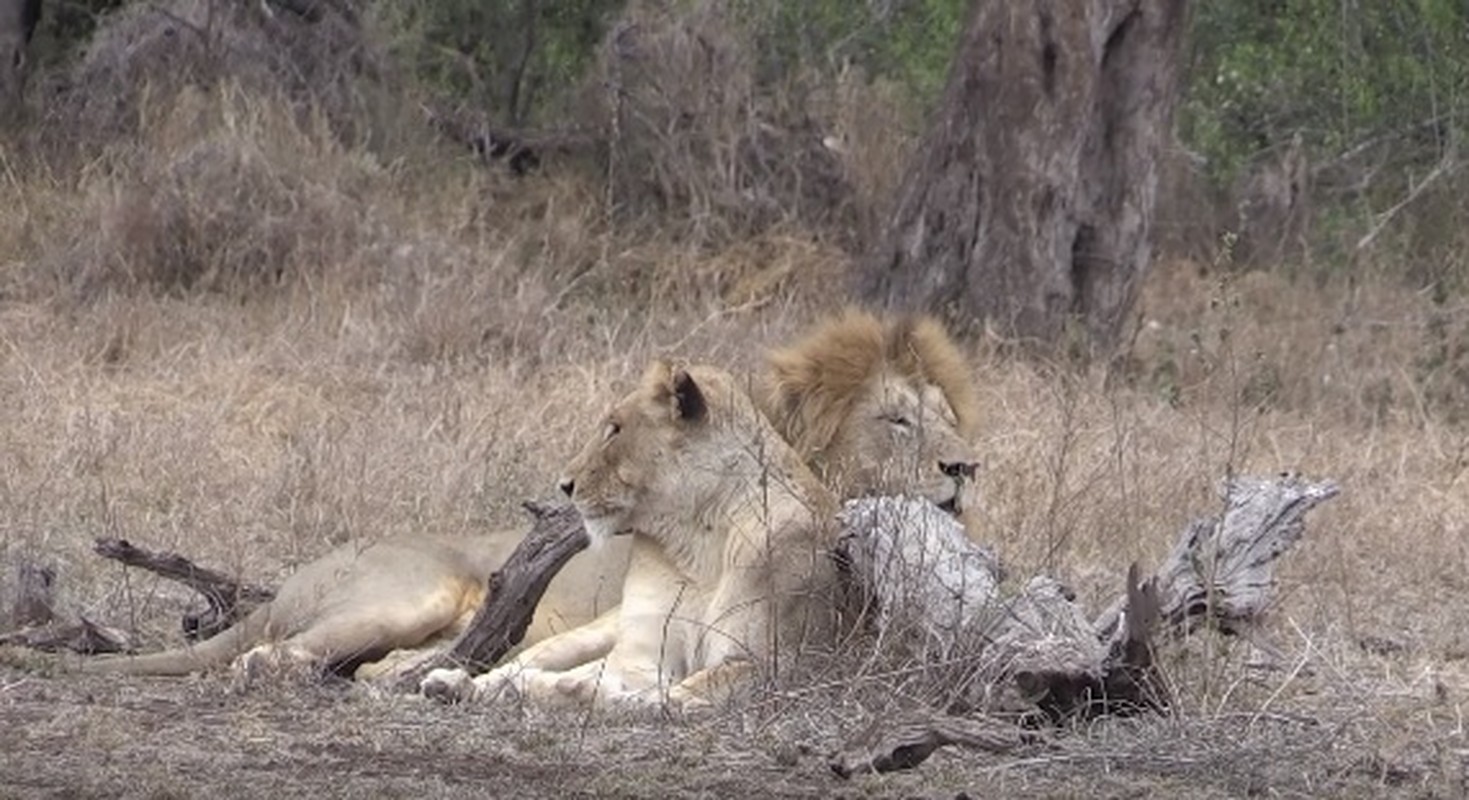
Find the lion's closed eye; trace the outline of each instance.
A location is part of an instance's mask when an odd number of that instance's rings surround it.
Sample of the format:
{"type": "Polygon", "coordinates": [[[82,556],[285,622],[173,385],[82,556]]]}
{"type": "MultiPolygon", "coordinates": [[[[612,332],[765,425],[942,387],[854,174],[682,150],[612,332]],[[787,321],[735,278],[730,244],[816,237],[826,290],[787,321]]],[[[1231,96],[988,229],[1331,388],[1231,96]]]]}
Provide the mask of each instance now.
{"type": "Polygon", "coordinates": [[[891,412],[881,415],[881,419],[901,429],[911,429],[915,424],[911,417],[905,414],[897,412],[891,412]]]}

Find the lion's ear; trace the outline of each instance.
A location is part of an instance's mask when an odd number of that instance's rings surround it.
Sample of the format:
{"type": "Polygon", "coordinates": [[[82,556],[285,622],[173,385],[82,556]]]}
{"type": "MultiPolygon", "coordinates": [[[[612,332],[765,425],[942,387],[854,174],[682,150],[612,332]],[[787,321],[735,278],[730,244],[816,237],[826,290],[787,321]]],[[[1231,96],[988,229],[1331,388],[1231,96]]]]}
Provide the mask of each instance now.
{"type": "Polygon", "coordinates": [[[902,364],[910,362],[914,357],[914,339],[916,330],[918,326],[918,318],[911,315],[903,315],[892,322],[888,329],[884,338],[884,357],[891,364],[902,364]]]}
{"type": "Polygon", "coordinates": [[[695,422],[700,421],[707,415],[707,403],[702,392],[690,374],[685,369],[678,369],[673,373],[671,385],[679,418],[686,422],[695,422]]]}

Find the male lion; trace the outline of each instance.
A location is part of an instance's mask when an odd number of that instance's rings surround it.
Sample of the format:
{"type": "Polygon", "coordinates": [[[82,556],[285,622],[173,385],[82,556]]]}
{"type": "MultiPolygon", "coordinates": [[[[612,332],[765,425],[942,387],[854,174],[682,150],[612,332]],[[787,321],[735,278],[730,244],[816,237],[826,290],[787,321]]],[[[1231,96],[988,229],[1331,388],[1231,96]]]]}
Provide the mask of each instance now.
{"type": "Polygon", "coordinates": [[[543,704],[653,705],[667,700],[675,708],[689,709],[718,701],[760,669],[789,657],[800,642],[828,640],[834,620],[835,567],[828,553],[834,543],[835,500],[767,421],[732,376],[708,365],[679,369],[659,360],[650,366],[638,388],[611,408],[600,430],[571,463],[561,485],[581,514],[591,537],[631,536],[633,549],[619,608],[589,625],[545,640],[475,680],[460,670],[435,670],[423,682],[424,693],[453,701],[493,696],[511,685],[532,701],[543,704]]]}
{"type": "Polygon", "coordinates": [[[918,495],[959,516],[970,507],[978,458],[971,443],[978,423],[979,408],[971,370],[940,324],[924,316],[881,320],[869,313],[851,310],[825,323],[794,345],[771,352],[757,399],[772,424],[825,483],[844,499],[866,495],[918,495]]]}

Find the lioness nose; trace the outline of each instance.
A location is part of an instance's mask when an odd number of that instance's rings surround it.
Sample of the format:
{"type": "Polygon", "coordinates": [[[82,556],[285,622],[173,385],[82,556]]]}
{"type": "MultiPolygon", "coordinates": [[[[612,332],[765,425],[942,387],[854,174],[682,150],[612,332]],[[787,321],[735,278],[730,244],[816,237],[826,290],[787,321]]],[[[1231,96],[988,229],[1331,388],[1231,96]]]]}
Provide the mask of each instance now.
{"type": "Polygon", "coordinates": [[[940,462],[940,468],[943,473],[948,476],[958,478],[972,479],[976,474],[978,467],[977,463],[964,461],[956,461],[954,462],[940,462]]]}
{"type": "Polygon", "coordinates": [[[573,495],[575,487],[575,483],[573,479],[569,478],[562,478],[558,483],[559,488],[566,496],[570,497],[573,495]]]}

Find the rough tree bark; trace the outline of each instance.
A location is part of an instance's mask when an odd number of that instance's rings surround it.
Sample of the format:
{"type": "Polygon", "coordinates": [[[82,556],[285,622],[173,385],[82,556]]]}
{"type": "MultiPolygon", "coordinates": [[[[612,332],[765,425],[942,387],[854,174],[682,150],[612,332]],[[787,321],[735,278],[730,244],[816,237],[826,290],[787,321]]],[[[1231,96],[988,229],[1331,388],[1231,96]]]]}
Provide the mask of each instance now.
{"type": "Polygon", "coordinates": [[[64,650],[85,654],[113,653],[126,651],[132,645],[129,637],[118,629],[98,625],[82,616],[77,623],[58,623],[55,608],[56,570],[51,566],[23,559],[17,568],[17,586],[8,623],[15,629],[0,635],[0,646],[15,646],[50,652],[64,650]]]}
{"type": "Polygon", "coordinates": [[[16,568],[17,587],[11,608],[10,623],[15,629],[48,624],[55,619],[55,587],[56,572],[53,567],[23,558],[16,568]]]}
{"type": "Polygon", "coordinates": [[[7,126],[20,118],[23,108],[24,90],[29,71],[27,48],[41,12],[41,0],[0,0],[0,128],[7,126]]]}
{"type": "Polygon", "coordinates": [[[1055,342],[1074,318],[1102,348],[1115,342],[1150,258],[1150,235],[1160,154],[1170,132],[1188,0],[977,0],[951,70],[942,103],[901,189],[880,246],[858,269],[856,290],[864,301],[887,307],[917,308],[939,313],[960,329],[989,325],[1002,334],[1030,341],[1055,342]]]}
{"type": "Polygon", "coordinates": [[[536,607],[552,579],[572,557],[589,546],[590,541],[579,513],[570,504],[552,505],[528,502],[523,507],[535,518],[534,526],[513,552],[502,567],[490,576],[484,601],[468,626],[446,650],[433,649],[395,669],[393,682],[400,690],[416,692],[420,681],[431,670],[442,667],[463,667],[476,674],[489,669],[522,640],[533,618],[536,607]]]}

